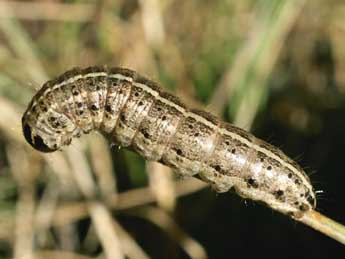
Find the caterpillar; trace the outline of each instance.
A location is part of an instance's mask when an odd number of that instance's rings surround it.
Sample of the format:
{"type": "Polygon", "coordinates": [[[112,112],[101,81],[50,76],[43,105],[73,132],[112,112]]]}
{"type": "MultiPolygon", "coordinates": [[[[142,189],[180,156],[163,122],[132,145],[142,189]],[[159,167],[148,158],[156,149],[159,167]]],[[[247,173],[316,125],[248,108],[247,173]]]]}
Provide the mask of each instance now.
{"type": "Polygon", "coordinates": [[[297,219],[302,217],[305,212],[312,210],[316,207],[315,193],[308,177],[301,167],[277,148],[241,129],[223,121],[202,110],[190,109],[175,96],[166,92],[156,83],[126,68],[109,68],[105,66],[94,66],[83,69],[73,68],[53,80],[46,82],[30,102],[22,118],[23,133],[26,140],[32,147],[41,152],[54,152],[71,143],[72,139],[94,130],[99,131],[117,145],[129,148],[148,160],[157,161],[172,168],[181,176],[196,176],[209,183],[218,192],[225,192],[232,188],[242,197],[262,202],[273,209],[297,219]]]}

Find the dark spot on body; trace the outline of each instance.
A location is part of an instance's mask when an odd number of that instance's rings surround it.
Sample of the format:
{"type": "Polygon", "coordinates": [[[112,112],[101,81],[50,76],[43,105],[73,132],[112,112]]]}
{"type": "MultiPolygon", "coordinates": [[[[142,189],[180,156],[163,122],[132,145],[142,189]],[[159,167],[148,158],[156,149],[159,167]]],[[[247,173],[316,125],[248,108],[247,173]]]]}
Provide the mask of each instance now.
{"type": "Polygon", "coordinates": [[[137,93],[136,91],[134,94],[135,97],[138,97],[139,95],[138,91],[137,93]]]}
{"type": "Polygon", "coordinates": [[[190,124],[188,127],[190,128],[188,129],[193,129],[193,125],[190,124]]]}
{"type": "Polygon", "coordinates": [[[181,156],[182,154],[182,150],[181,149],[177,149],[176,151],[177,155],[181,156]]]}
{"type": "Polygon", "coordinates": [[[260,162],[264,162],[264,158],[260,158],[260,162]]]}
{"type": "Polygon", "coordinates": [[[227,145],[230,145],[230,142],[229,141],[225,141],[226,146],[227,145]]]}
{"type": "Polygon", "coordinates": [[[162,121],[165,121],[166,120],[166,116],[162,116],[162,121]]]}
{"type": "Polygon", "coordinates": [[[72,94],[75,96],[79,95],[79,92],[77,91],[72,91],[72,94]]]}
{"type": "Polygon", "coordinates": [[[121,120],[124,121],[126,120],[124,119],[126,119],[124,114],[123,113],[120,117],[121,120]]]}
{"type": "Polygon", "coordinates": [[[159,111],[163,110],[159,107],[157,109],[157,111],[161,112],[159,111]]]}
{"type": "Polygon", "coordinates": [[[235,154],[236,153],[236,149],[234,147],[231,151],[232,154],[235,154]]]}
{"type": "MultiPolygon", "coordinates": [[[[53,124],[51,125],[53,128],[57,128],[61,127],[61,125],[60,122],[56,121],[51,123],[53,124]]],[[[64,128],[65,125],[62,126],[64,128]]]]}
{"type": "Polygon", "coordinates": [[[146,132],[145,131],[144,136],[145,138],[149,138],[151,136],[146,132]]]}
{"type": "Polygon", "coordinates": [[[138,106],[142,106],[143,104],[143,102],[141,100],[138,104],[138,106]]]}
{"type": "Polygon", "coordinates": [[[278,197],[280,197],[284,195],[284,191],[280,190],[279,190],[275,192],[275,195],[278,197]]]}
{"type": "Polygon", "coordinates": [[[268,166],[267,169],[267,170],[271,170],[272,168],[272,166],[268,166]]]}
{"type": "Polygon", "coordinates": [[[200,136],[199,135],[199,133],[197,132],[193,135],[196,137],[200,136]]]}
{"type": "Polygon", "coordinates": [[[105,108],[105,109],[107,112],[111,112],[112,110],[110,105],[106,105],[105,108]]]}
{"type": "Polygon", "coordinates": [[[248,186],[251,187],[258,188],[258,184],[256,180],[252,178],[249,178],[247,181],[248,186]]]}
{"type": "Polygon", "coordinates": [[[78,104],[77,102],[77,107],[81,108],[83,105],[82,101],[81,103],[80,101],[78,104]]]}
{"type": "Polygon", "coordinates": [[[295,184],[300,185],[300,182],[297,178],[295,181],[295,184]]]}
{"type": "Polygon", "coordinates": [[[214,166],[214,169],[219,172],[220,172],[221,168],[219,165],[215,165],[217,166],[214,166]]]}
{"type": "Polygon", "coordinates": [[[299,205],[299,202],[295,201],[297,202],[294,202],[294,205],[297,205],[295,206],[299,205]]]}
{"type": "Polygon", "coordinates": [[[299,209],[302,211],[307,211],[309,207],[307,205],[303,204],[299,206],[299,209]]]}
{"type": "Polygon", "coordinates": [[[288,179],[289,177],[291,179],[293,175],[291,174],[293,173],[289,173],[288,175],[288,179]]]}
{"type": "Polygon", "coordinates": [[[91,105],[91,110],[96,111],[100,108],[98,107],[94,104],[91,105]]]}
{"type": "Polygon", "coordinates": [[[85,112],[83,110],[79,110],[75,113],[77,113],[77,115],[81,115],[85,112]]]}

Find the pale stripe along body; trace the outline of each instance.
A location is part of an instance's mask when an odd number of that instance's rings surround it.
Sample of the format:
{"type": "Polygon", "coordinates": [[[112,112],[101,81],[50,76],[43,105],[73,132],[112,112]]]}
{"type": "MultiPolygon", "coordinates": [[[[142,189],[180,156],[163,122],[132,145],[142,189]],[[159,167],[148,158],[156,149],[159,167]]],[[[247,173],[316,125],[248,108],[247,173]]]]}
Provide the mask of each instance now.
{"type": "Polygon", "coordinates": [[[121,68],[91,67],[84,69],[74,68],[52,81],[48,81],[34,97],[22,119],[25,138],[35,148],[44,152],[55,151],[70,143],[73,137],[77,137],[92,130],[98,130],[106,135],[118,145],[131,148],[148,160],[160,162],[171,167],[182,176],[192,176],[198,174],[204,180],[210,183],[217,192],[224,192],[234,187],[238,194],[245,198],[262,201],[274,209],[294,217],[301,217],[303,213],[315,207],[315,195],[309,179],[301,168],[278,149],[255,137],[246,131],[221,121],[207,112],[189,109],[176,97],[164,91],[155,83],[130,70],[121,68]]]}

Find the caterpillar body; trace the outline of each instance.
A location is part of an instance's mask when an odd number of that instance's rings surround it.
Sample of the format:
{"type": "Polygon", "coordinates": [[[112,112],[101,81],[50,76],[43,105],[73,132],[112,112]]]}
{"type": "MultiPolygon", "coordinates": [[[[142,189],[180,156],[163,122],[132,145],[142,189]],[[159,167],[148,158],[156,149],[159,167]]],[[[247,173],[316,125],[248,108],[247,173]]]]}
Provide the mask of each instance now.
{"type": "Polygon", "coordinates": [[[75,68],[66,72],[54,80],[46,82],[33,98],[22,118],[23,134],[32,147],[42,152],[52,152],[70,144],[74,137],[80,137],[82,133],[88,133],[92,130],[98,130],[118,145],[130,148],[148,160],[160,162],[174,169],[180,176],[192,176],[198,174],[204,181],[209,182],[216,191],[224,192],[233,187],[240,196],[263,202],[272,208],[295,218],[301,218],[304,212],[314,209],[316,205],[315,193],[307,175],[295,162],[286,156],[283,152],[243,130],[223,121],[204,111],[187,108],[178,98],[166,92],[157,84],[128,69],[97,66],[84,69],[75,68]]]}

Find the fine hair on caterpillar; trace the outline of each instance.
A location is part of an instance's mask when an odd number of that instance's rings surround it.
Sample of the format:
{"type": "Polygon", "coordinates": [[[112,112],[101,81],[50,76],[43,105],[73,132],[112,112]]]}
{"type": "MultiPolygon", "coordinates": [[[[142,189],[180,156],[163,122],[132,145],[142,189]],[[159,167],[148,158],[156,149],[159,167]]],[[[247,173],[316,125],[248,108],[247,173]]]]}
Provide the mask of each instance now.
{"type": "Polygon", "coordinates": [[[54,80],[46,82],[33,98],[22,118],[23,133],[27,141],[36,149],[42,152],[53,152],[71,143],[72,139],[92,130],[99,131],[117,145],[130,148],[148,160],[162,163],[172,168],[181,176],[194,176],[198,174],[201,179],[211,184],[217,192],[224,192],[232,188],[242,197],[263,202],[273,209],[298,219],[307,211],[313,210],[316,206],[315,193],[308,177],[300,166],[288,157],[279,149],[228,123],[222,121],[207,112],[189,108],[173,95],[166,92],[156,83],[128,69],[96,66],[83,69],[75,68],[66,72],[54,80]]]}

